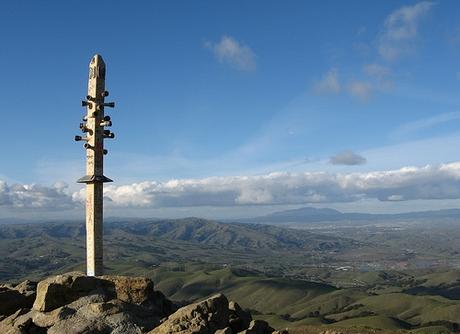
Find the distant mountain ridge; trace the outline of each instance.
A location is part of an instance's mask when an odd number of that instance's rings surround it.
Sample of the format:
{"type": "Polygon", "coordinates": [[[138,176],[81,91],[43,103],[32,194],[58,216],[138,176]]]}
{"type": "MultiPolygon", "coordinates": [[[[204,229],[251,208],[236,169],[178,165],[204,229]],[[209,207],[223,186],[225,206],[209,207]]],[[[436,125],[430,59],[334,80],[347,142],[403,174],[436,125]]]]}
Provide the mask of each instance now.
{"type": "Polygon", "coordinates": [[[381,214],[359,213],[355,212],[349,213],[344,213],[334,209],[326,208],[303,207],[303,208],[279,211],[263,216],[250,218],[240,219],[237,221],[248,223],[277,223],[300,222],[344,221],[373,220],[398,219],[436,218],[460,218],[460,209],[449,209],[426,211],[421,211],[393,214],[381,214]]]}
{"type": "MultiPolygon", "coordinates": [[[[303,231],[266,225],[234,223],[225,223],[197,218],[186,218],[182,219],[144,220],[136,222],[114,221],[104,224],[104,235],[108,237],[127,236],[135,236],[156,238],[164,240],[187,242],[202,245],[222,247],[239,248],[301,250],[329,250],[356,247],[360,243],[344,238],[339,238],[303,231]]],[[[83,223],[68,223],[43,223],[0,225],[0,240],[41,236],[45,238],[73,238],[85,236],[85,228],[83,223]]]]}
{"type": "MultiPolygon", "coordinates": [[[[223,223],[196,218],[168,220],[114,221],[104,223],[104,241],[106,265],[112,272],[130,273],[135,272],[142,273],[161,263],[197,263],[208,262],[220,265],[233,264],[237,265],[250,264],[254,267],[278,271],[278,264],[316,263],[325,257],[329,258],[334,254],[361,249],[366,243],[351,239],[275,226],[259,224],[223,223]]],[[[52,272],[81,270],[85,257],[85,223],[81,222],[10,224],[0,225],[0,280],[15,280],[26,275],[40,278],[52,272]]]]}

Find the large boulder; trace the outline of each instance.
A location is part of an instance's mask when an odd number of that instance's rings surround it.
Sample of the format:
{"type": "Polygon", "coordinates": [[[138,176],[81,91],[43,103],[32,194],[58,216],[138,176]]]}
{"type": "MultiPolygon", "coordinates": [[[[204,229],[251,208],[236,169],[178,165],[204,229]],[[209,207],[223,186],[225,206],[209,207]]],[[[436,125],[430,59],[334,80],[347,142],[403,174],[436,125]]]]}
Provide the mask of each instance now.
{"type": "Polygon", "coordinates": [[[154,290],[154,284],[150,279],[142,277],[112,276],[91,277],[79,272],[73,272],[50,277],[38,283],[37,290],[37,295],[32,309],[43,312],[47,312],[75,301],[82,297],[93,295],[100,295],[104,301],[115,299],[131,304],[141,305],[153,311],[167,315],[173,312],[174,308],[172,303],[168,300],[159,292],[154,290]]]}
{"type": "MultiPolygon", "coordinates": [[[[159,325],[161,320],[170,315],[175,309],[174,304],[167,299],[160,291],[154,291],[154,284],[149,278],[116,276],[89,277],[78,271],[50,277],[38,283],[35,303],[30,302],[26,308],[17,308],[9,315],[0,319],[0,334],[40,334],[44,333],[55,334],[67,333],[74,334],[94,333],[137,334],[146,333],[159,325]]],[[[35,297],[34,285],[28,281],[16,286],[1,286],[0,291],[18,294],[22,296],[30,296],[32,291],[35,297]]],[[[9,309],[13,309],[18,304],[10,303],[9,309]]]]}
{"type": "Polygon", "coordinates": [[[173,303],[166,298],[160,291],[155,291],[153,282],[149,278],[141,277],[113,276],[103,276],[99,279],[112,283],[114,288],[115,298],[124,302],[132,304],[140,305],[158,314],[163,314],[166,316],[174,312],[176,308],[173,303]]]}
{"type": "Polygon", "coordinates": [[[40,334],[44,333],[53,334],[85,334],[96,333],[101,334],[105,333],[120,334],[139,334],[148,332],[160,324],[160,320],[169,314],[159,313],[148,307],[131,303],[127,303],[118,299],[107,300],[106,296],[102,294],[89,294],[91,295],[81,297],[74,301],[66,305],[54,309],[48,312],[42,312],[34,309],[30,310],[26,309],[22,309],[0,322],[0,333],[17,334],[40,334]]]}
{"type": "Polygon", "coordinates": [[[243,310],[236,302],[230,300],[229,305],[229,324],[233,332],[236,333],[248,328],[252,320],[251,314],[250,313],[243,310]]]}
{"type": "Polygon", "coordinates": [[[35,296],[36,283],[27,280],[15,286],[10,284],[0,286],[0,316],[8,316],[14,313],[19,309],[24,308],[30,308],[34,302],[35,296]]]}
{"type": "Polygon", "coordinates": [[[98,278],[106,281],[113,283],[114,293],[116,294],[116,298],[120,300],[128,303],[141,304],[149,300],[152,296],[154,292],[154,284],[149,278],[141,277],[113,276],[102,276],[98,278]]]}
{"type": "Polygon", "coordinates": [[[274,332],[274,329],[270,327],[266,321],[260,320],[252,320],[248,328],[238,333],[243,334],[270,334],[274,332]]]}
{"type": "Polygon", "coordinates": [[[33,305],[34,310],[43,312],[47,312],[70,303],[84,296],[105,292],[110,289],[106,286],[105,290],[101,285],[106,281],[101,281],[95,277],[90,277],[78,272],[73,272],[60,275],[52,276],[38,283],[37,288],[37,294],[36,299],[33,305]]]}
{"type": "Polygon", "coordinates": [[[0,333],[5,334],[46,334],[46,329],[36,326],[33,322],[31,316],[31,312],[27,309],[19,309],[11,315],[6,318],[0,322],[0,333]]]}
{"type": "Polygon", "coordinates": [[[97,333],[119,333],[140,334],[158,325],[161,317],[157,315],[151,314],[144,318],[142,312],[139,314],[129,306],[132,306],[119,300],[114,300],[107,302],[101,300],[97,301],[92,297],[83,297],[78,300],[68,305],[60,312],[62,316],[48,328],[48,334],[55,334],[68,333],[72,334],[97,333]]]}
{"type": "Polygon", "coordinates": [[[228,327],[229,319],[228,300],[224,295],[218,294],[203,301],[183,307],[171,315],[159,326],[152,330],[149,334],[172,334],[176,333],[185,334],[213,334],[218,330],[228,327]]]}

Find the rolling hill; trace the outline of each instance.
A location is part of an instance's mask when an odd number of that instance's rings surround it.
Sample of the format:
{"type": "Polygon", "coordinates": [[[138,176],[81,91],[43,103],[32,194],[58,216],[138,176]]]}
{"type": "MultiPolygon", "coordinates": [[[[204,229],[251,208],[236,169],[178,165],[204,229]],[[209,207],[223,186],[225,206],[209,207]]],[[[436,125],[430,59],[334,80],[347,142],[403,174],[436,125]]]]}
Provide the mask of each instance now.
{"type": "MultiPolygon", "coordinates": [[[[380,329],[395,330],[421,330],[425,328],[429,332],[433,332],[433,326],[441,328],[440,331],[448,332],[458,330],[460,325],[460,301],[439,296],[417,296],[404,293],[404,288],[400,287],[398,292],[385,292],[375,293],[375,287],[381,285],[382,281],[370,282],[368,287],[340,289],[329,284],[267,276],[256,272],[235,270],[231,268],[213,270],[169,271],[164,268],[154,269],[152,276],[157,287],[173,300],[180,301],[188,301],[202,298],[221,291],[231,299],[236,300],[244,307],[251,310],[258,318],[268,320],[278,328],[308,325],[338,326],[351,327],[361,326],[380,329]]],[[[410,282],[414,285],[424,282],[424,278],[420,278],[419,282],[410,282]]]]}
{"type": "MultiPolygon", "coordinates": [[[[104,244],[105,250],[105,271],[109,274],[140,275],[153,278],[158,289],[177,302],[188,302],[220,292],[237,301],[244,307],[251,310],[255,317],[267,320],[276,327],[320,326],[363,326],[393,330],[407,330],[430,333],[453,332],[458,331],[460,308],[460,273],[455,270],[376,270],[360,269],[361,263],[384,261],[401,262],[400,249],[408,248],[407,238],[392,238],[391,246],[376,243],[382,234],[373,230],[359,229],[360,241],[339,236],[342,230],[333,234],[327,229],[320,233],[268,225],[232,223],[223,223],[195,218],[174,220],[143,220],[135,221],[113,220],[105,224],[104,244]]],[[[0,232],[0,282],[21,280],[27,278],[36,280],[47,275],[75,270],[84,270],[85,230],[81,222],[67,223],[1,224],[0,232]]],[[[394,233],[403,233],[398,229],[394,233]]],[[[427,248],[426,241],[421,242],[427,248]]]]}

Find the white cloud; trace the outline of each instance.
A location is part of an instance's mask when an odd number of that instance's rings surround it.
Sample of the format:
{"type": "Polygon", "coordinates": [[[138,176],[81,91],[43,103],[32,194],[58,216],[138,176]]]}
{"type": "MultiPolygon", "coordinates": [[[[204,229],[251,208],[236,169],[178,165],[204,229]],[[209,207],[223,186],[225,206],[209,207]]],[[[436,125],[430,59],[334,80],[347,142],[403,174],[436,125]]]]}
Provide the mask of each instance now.
{"type": "Polygon", "coordinates": [[[334,165],[358,165],[365,164],[366,162],[366,158],[352,151],[348,150],[338,153],[330,158],[330,163],[334,165]]]}
{"type": "Polygon", "coordinates": [[[230,36],[222,36],[221,40],[216,43],[209,42],[209,41],[205,43],[205,47],[211,50],[219,62],[229,64],[234,67],[240,70],[248,71],[256,69],[256,56],[254,52],[248,46],[241,43],[236,40],[230,36]]]}
{"type": "Polygon", "coordinates": [[[339,93],[341,90],[341,86],[339,82],[338,72],[337,69],[331,69],[317,82],[315,83],[314,87],[314,91],[317,95],[318,94],[339,93]]]}
{"type": "MultiPolygon", "coordinates": [[[[460,162],[437,165],[429,165],[422,167],[405,167],[400,169],[385,171],[345,173],[321,172],[279,172],[253,176],[234,176],[171,180],[164,182],[148,181],[118,186],[114,185],[105,185],[104,192],[107,208],[144,208],[217,207],[225,207],[255,205],[289,205],[299,204],[355,202],[364,200],[395,201],[446,199],[460,199],[460,162]]],[[[85,189],[72,194],[67,193],[64,185],[57,185],[50,187],[34,185],[8,185],[0,180],[0,207],[19,210],[30,209],[47,209],[51,211],[62,209],[83,208],[85,189]]]]}
{"type": "Polygon", "coordinates": [[[449,199],[460,198],[460,163],[452,163],[435,166],[415,167],[407,167],[396,170],[355,173],[339,173],[311,172],[297,173],[281,172],[255,176],[216,177],[200,179],[171,180],[166,182],[145,182],[122,186],[109,185],[105,189],[105,196],[113,206],[157,207],[222,206],[292,204],[351,202],[366,199],[377,199],[381,201],[398,201],[428,199],[449,199]]]}
{"type": "Polygon", "coordinates": [[[371,97],[372,93],[372,85],[369,83],[364,81],[360,81],[356,80],[349,83],[348,87],[348,91],[350,95],[362,101],[366,101],[371,97]]]}
{"type": "Polygon", "coordinates": [[[381,56],[389,60],[392,60],[400,57],[400,56],[409,52],[413,49],[413,42],[416,38],[418,33],[418,29],[421,19],[429,12],[433,5],[432,2],[423,1],[411,6],[404,6],[391,13],[386,19],[384,23],[384,29],[381,36],[380,35],[378,50],[381,56]]]}
{"type": "Polygon", "coordinates": [[[0,180],[0,207],[18,208],[25,209],[67,209],[75,206],[75,202],[72,201],[71,197],[67,192],[67,186],[62,183],[57,183],[53,186],[49,187],[35,184],[15,184],[9,185],[4,181],[0,180]]]}

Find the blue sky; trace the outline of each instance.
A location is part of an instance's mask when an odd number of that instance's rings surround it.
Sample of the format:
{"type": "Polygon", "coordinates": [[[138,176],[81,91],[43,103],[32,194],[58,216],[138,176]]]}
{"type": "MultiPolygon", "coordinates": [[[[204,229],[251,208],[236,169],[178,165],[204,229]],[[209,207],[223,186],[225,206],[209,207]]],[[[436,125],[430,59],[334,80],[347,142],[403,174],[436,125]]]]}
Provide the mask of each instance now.
{"type": "Polygon", "coordinates": [[[327,206],[349,211],[399,211],[459,206],[460,191],[451,187],[460,183],[460,130],[460,3],[453,1],[426,2],[406,1],[218,1],[58,2],[11,1],[0,4],[0,81],[3,142],[0,169],[0,216],[25,215],[39,211],[42,216],[81,211],[82,187],[73,182],[84,173],[84,150],[72,140],[84,111],[79,105],[86,92],[87,65],[93,54],[100,53],[107,63],[107,87],[118,106],[111,113],[117,138],[107,143],[106,175],[117,181],[106,190],[108,209],[112,214],[173,215],[235,216],[260,213],[301,205],[327,206]]]}

